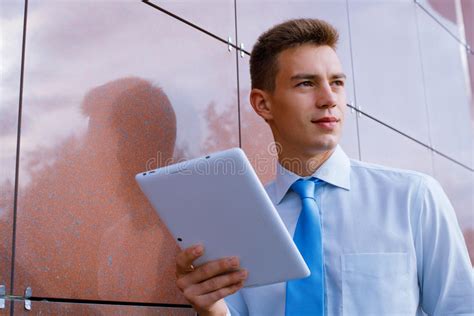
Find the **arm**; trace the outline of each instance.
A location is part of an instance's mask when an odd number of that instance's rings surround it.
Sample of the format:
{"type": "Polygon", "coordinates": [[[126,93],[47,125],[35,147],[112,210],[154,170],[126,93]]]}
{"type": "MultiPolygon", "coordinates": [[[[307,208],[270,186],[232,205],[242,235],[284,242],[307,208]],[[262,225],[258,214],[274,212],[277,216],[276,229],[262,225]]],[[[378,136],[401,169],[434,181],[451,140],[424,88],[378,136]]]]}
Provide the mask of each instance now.
{"type": "Polygon", "coordinates": [[[430,177],[421,180],[415,207],[420,210],[417,228],[415,235],[415,245],[417,257],[418,281],[420,286],[421,304],[424,311],[431,315],[474,315],[474,284],[473,271],[465,243],[452,206],[443,190],[437,181],[430,177]]]}
{"type": "Polygon", "coordinates": [[[226,315],[228,312],[227,306],[223,298],[236,292],[243,287],[243,283],[247,276],[247,272],[239,268],[239,261],[237,257],[225,258],[208,262],[197,267],[193,268],[192,263],[204,253],[204,247],[197,245],[186,249],[179,253],[176,259],[176,269],[177,281],[176,283],[178,287],[200,316],[213,315],[226,315]]]}

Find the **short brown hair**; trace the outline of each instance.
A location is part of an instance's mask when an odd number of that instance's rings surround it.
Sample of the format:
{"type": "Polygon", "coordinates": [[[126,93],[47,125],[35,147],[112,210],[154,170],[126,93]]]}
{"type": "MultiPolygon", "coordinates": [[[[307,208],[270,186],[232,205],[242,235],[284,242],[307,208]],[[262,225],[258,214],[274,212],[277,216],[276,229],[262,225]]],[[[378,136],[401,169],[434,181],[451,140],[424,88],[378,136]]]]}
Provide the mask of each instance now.
{"type": "Polygon", "coordinates": [[[262,34],[261,34],[252,50],[250,58],[250,65],[251,83],[252,89],[256,88],[268,91],[273,92],[275,88],[275,79],[278,72],[278,67],[277,58],[280,52],[293,47],[308,43],[319,45],[326,45],[335,49],[339,38],[337,30],[331,25],[323,20],[315,19],[293,19],[276,25],[262,34]]]}

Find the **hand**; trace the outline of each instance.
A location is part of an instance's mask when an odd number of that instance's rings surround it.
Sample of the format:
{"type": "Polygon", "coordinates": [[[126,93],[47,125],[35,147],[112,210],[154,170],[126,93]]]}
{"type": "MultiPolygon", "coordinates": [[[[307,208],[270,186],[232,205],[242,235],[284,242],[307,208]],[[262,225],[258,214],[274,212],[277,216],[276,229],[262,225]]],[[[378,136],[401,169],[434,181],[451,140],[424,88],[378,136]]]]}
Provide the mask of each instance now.
{"type": "Polygon", "coordinates": [[[240,268],[240,264],[237,257],[230,257],[208,262],[196,267],[192,265],[195,260],[204,254],[204,249],[202,245],[195,245],[184,250],[179,253],[176,258],[176,266],[177,286],[199,314],[200,315],[226,315],[227,307],[223,298],[236,292],[242,288],[244,280],[247,278],[247,271],[240,268]]]}

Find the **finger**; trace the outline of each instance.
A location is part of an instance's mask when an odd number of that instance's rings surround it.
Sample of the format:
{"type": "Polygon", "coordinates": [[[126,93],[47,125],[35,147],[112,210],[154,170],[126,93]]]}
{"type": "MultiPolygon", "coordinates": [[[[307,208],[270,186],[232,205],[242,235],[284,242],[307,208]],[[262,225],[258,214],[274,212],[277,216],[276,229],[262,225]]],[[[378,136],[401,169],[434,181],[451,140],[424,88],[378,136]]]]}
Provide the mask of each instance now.
{"type": "Polygon", "coordinates": [[[238,270],[240,265],[239,258],[234,256],[235,257],[230,257],[212,261],[206,263],[200,266],[198,266],[194,272],[189,274],[186,276],[189,280],[189,283],[194,284],[200,283],[207,280],[219,275],[231,272],[238,270]]]}
{"type": "Polygon", "coordinates": [[[243,281],[247,278],[248,272],[244,269],[222,275],[220,275],[205,281],[191,286],[187,289],[190,295],[198,296],[210,293],[218,290],[222,288],[226,288],[243,281]]]}
{"type": "Polygon", "coordinates": [[[191,286],[202,282],[212,278],[219,275],[231,272],[238,270],[239,266],[239,261],[237,257],[228,257],[230,258],[225,258],[208,262],[202,265],[197,267],[193,272],[184,273],[179,275],[177,279],[176,284],[180,289],[184,290],[191,286]]]}
{"type": "Polygon", "coordinates": [[[224,288],[222,288],[213,292],[202,295],[194,298],[194,303],[197,305],[201,306],[205,306],[207,307],[212,305],[219,300],[224,298],[232,294],[233,294],[239,290],[243,287],[244,283],[243,281],[237,283],[224,288]]]}
{"type": "Polygon", "coordinates": [[[194,246],[187,248],[179,253],[176,258],[176,270],[177,276],[189,273],[192,266],[193,261],[200,257],[204,252],[204,247],[201,245],[194,245],[194,246]]]}

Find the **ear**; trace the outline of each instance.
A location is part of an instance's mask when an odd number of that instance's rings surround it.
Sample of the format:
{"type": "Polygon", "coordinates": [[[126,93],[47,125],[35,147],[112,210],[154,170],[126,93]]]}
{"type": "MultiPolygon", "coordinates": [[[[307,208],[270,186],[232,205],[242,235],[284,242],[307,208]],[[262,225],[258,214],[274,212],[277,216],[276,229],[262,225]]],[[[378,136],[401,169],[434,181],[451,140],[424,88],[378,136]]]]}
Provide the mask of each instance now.
{"type": "Polygon", "coordinates": [[[250,93],[250,102],[255,112],[267,122],[273,118],[271,110],[271,100],[270,95],[266,92],[262,90],[258,89],[252,89],[250,93]]]}

